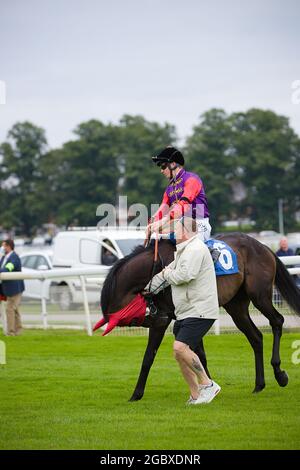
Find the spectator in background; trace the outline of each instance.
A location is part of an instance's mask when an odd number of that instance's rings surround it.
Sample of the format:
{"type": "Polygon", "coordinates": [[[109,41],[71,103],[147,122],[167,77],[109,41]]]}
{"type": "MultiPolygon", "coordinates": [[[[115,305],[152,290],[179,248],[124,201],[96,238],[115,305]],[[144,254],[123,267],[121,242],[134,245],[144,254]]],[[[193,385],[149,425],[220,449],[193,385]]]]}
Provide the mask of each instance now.
{"type": "MultiPolygon", "coordinates": [[[[282,237],[279,243],[279,250],[277,250],[276,255],[280,257],[283,256],[292,256],[294,255],[294,251],[290,248],[288,246],[288,241],[286,237],[282,237]]],[[[274,290],[273,301],[275,305],[282,307],[283,305],[283,300],[279,292],[275,286],[274,290]]],[[[293,278],[297,284],[298,279],[298,275],[293,275],[293,278]]],[[[289,266],[292,267],[294,266],[289,266]]]]}
{"type": "MultiPolygon", "coordinates": [[[[22,293],[24,290],[24,284],[23,280],[5,280],[0,282],[0,298],[1,296],[3,301],[5,297],[7,302],[6,307],[6,321],[7,329],[6,334],[10,336],[20,335],[22,328],[21,317],[18,309],[21,299],[22,293]]],[[[21,272],[21,262],[19,256],[14,251],[14,240],[8,239],[2,242],[1,250],[3,255],[0,260],[0,273],[9,272],[21,272]]]]}
{"type": "Polygon", "coordinates": [[[110,250],[104,247],[103,246],[102,260],[102,264],[108,266],[112,266],[118,259],[110,250]]]}
{"type": "Polygon", "coordinates": [[[288,247],[288,241],[286,237],[282,237],[279,244],[279,249],[276,253],[277,256],[293,256],[294,254],[293,250],[292,249],[288,247]]]}

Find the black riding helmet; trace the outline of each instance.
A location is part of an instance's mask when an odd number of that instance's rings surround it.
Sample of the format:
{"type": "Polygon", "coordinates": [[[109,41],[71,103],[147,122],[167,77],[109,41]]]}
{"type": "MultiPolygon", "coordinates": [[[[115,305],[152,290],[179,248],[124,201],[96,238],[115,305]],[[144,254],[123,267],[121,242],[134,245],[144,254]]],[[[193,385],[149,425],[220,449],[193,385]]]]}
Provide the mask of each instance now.
{"type": "Polygon", "coordinates": [[[174,147],[170,146],[168,147],[167,147],[161,152],[156,156],[152,157],[152,161],[158,165],[159,166],[164,163],[170,163],[174,162],[182,166],[183,166],[185,162],[182,153],[177,149],[174,147]]]}

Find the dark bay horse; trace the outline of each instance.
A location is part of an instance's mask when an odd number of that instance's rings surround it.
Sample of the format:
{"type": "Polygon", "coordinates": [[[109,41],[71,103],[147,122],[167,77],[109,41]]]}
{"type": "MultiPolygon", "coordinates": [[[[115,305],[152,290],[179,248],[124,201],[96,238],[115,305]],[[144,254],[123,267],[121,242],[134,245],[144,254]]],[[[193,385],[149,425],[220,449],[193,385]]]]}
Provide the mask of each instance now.
{"type": "MultiPolygon", "coordinates": [[[[235,274],[217,277],[219,303],[231,316],[238,329],[245,334],[254,351],[256,376],[254,392],[260,392],[265,387],[263,353],[263,336],[249,316],[249,307],[250,301],[267,318],[272,328],[273,336],[273,346],[271,362],[277,382],[282,388],[288,384],[288,376],[285,371],[280,369],[280,341],[284,319],[272,304],[272,292],[274,282],[283,297],[294,311],[300,315],[300,293],[291,276],[281,261],[273,254],[271,250],[253,238],[241,233],[232,233],[224,235],[220,235],[215,238],[226,242],[237,254],[239,273],[235,274]]],[[[133,253],[120,260],[113,266],[105,280],[101,295],[101,306],[104,317],[107,321],[110,313],[115,312],[127,305],[132,301],[136,294],[144,290],[152,275],[158,272],[174,259],[174,247],[167,239],[159,242],[159,260],[154,264],[153,248],[137,247],[133,253]]],[[[149,338],[137,384],[130,400],[134,401],[142,398],[150,369],[169,323],[175,318],[170,286],[155,296],[155,302],[159,312],[149,326],[149,338]]],[[[203,343],[202,341],[195,351],[209,376],[203,343]]]]}

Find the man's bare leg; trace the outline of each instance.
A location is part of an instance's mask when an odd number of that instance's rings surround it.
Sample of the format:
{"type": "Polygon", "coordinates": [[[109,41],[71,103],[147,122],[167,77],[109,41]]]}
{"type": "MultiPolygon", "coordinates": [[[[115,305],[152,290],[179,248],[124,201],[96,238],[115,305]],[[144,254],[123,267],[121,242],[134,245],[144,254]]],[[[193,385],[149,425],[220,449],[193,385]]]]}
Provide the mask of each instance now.
{"type": "Polygon", "coordinates": [[[197,355],[190,349],[188,345],[179,341],[175,341],[173,346],[174,354],[175,358],[179,364],[182,374],[185,380],[189,386],[192,398],[196,399],[199,395],[199,385],[210,385],[212,382],[207,375],[197,355]]]}

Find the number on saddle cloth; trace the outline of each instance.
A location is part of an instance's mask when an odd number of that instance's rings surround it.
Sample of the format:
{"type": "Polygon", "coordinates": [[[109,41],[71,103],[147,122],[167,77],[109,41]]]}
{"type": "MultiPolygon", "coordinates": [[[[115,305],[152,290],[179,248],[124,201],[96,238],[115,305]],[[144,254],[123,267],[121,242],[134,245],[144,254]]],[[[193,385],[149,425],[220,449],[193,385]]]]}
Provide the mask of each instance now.
{"type": "Polygon", "coordinates": [[[219,250],[220,254],[218,260],[214,264],[217,277],[218,276],[238,273],[239,272],[237,259],[237,255],[229,245],[222,241],[213,239],[210,239],[205,242],[209,249],[215,249],[219,250]]]}

